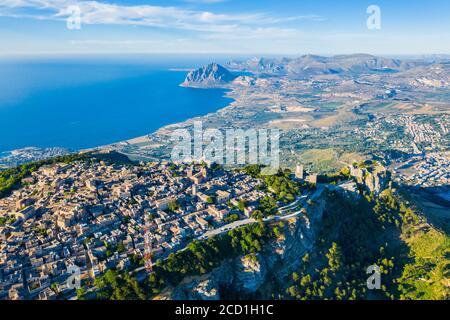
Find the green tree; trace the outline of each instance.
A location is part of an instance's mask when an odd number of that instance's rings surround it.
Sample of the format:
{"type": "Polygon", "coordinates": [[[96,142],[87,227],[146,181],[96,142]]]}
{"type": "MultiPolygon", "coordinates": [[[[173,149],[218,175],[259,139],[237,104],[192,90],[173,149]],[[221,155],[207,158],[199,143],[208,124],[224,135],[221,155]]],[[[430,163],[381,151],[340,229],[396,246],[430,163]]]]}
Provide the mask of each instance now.
{"type": "Polygon", "coordinates": [[[331,270],[331,271],[336,272],[342,267],[343,261],[342,253],[340,248],[334,241],[326,256],[328,259],[328,264],[331,270]]]}

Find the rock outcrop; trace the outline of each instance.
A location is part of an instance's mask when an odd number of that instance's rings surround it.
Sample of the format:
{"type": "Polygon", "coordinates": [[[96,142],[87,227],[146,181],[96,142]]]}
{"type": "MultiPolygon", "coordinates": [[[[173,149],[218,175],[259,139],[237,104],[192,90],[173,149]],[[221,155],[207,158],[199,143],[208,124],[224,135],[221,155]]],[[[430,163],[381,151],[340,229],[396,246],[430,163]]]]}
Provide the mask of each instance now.
{"type": "Polygon", "coordinates": [[[206,66],[193,71],[189,72],[182,86],[191,87],[202,87],[206,88],[215,87],[221,87],[231,82],[237,78],[225,68],[215,62],[206,66]]]}
{"type": "Polygon", "coordinates": [[[391,180],[391,176],[389,171],[384,167],[378,164],[372,165],[362,168],[354,165],[350,166],[350,174],[356,179],[357,183],[363,185],[371,192],[378,195],[384,190],[388,188],[391,180]]]}
{"type": "Polygon", "coordinates": [[[252,293],[256,292],[259,287],[263,284],[265,280],[267,275],[267,271],[266,262],[260,253],[255,255],[250,255],[242,257],[236,264],[236,284],[241,288],[244,293],[252,293]]]}

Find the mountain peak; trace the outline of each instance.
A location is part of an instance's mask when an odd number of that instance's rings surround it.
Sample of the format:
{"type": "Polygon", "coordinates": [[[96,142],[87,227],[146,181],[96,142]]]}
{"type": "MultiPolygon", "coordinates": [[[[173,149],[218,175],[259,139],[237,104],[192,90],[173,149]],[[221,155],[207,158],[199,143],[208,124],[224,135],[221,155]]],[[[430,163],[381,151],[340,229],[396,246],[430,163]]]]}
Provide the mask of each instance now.
{"type": "Polygon", "coordinates": [[[217,63],[212,63],[206,66],[205,66],[193,71],[189,72],[182,86],[205,87],[209,87],[220,86],[228,83],[234,80],[236,77],[232,74],[224,67],[217,63]]]}

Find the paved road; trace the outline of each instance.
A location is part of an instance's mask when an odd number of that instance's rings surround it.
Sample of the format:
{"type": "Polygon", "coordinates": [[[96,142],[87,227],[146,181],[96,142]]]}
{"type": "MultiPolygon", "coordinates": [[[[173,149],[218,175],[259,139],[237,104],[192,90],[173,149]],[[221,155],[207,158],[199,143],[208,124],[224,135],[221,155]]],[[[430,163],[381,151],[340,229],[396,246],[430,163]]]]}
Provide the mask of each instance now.
{"type": "MultiPolygon", "coordinates": [[[[267,218],[263,220],[265,222],[286,220],[301,214],[301,210],[293,213],[290,213],[286,215],[286,211],[290,210],[296,207],[300,204],[302,200],[306,199],[309,195],[303,195],[298,197],[294,202],[286,206],[282,207],[278,209],[278,215],[267,218]]],[[[252,218],[240,220],[224,226],[220,228],[207,232],[201,236],[196,239],[204,240],[214,236],[222,234],[234,229],[250,224],[256,223],[258,221],[252,218]]]]}
{"type": "Polygon", "coordinates": [[[200,239],[207,239],[213,236],[215,236],[243,226],[257,222],[255,219],[251,218],[248,219],[240,220],[229,224],[217,229],[208,232],[197,238],[200,239]]]}
{"type": "Polygon", "coordinates": [[[309,196],[307,195],[303,195],[299,197],[294,201],[294,202],[286,206],[282,207],[278,209],[278,215],[282,215],[281,216],[285,215],[286,211],[288,211],[295,208],[296,207],[300,204],[302,200],[306,199],[309,196]]]}
{"type": "MultiPolygon", "coordinates": [[[[286,211],[290,210],[298,206],[304,199],[308,198],[308,194],[299,197],[292,203],[278,209],[278,215],[267,218],[263,220],[265,222],[287,220],[302,214],[301,210],[291,213],[285,215],[286,211]]],[[[196,239],[201,240],[205,240],[211,237],[222,234],[234,229],[250,224],[256,223],[258,221],[252,218],[236,221],[217,229],[207,232],[201,236],[196,239]]],[[[130,274],[137,273],[139,278],[143,280],[146,276],[146,273],[142,272],[146,269],[144,267],[140,267],[130,272],[130,274]]],[[[188,249],[186,247],[180,250],[182,251],[188,249]]],[[[164,260],[168,259],[166,257],[164,260]]]]}

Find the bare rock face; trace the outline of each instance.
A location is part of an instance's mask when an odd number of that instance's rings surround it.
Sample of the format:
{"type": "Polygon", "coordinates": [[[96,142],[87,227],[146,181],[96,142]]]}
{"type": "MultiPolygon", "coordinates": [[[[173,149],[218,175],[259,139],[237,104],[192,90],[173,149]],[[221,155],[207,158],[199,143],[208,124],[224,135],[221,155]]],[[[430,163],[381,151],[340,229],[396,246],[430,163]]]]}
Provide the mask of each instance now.
{"type": "Polygon", "coordinates": [[[350,167],[350,171],[352,176],[356,178],[357,183],[364,185],[369,191],[377,195],[381,193],[384,190],[389,187],[390,180],[390,174],[385,167],[380,165],[377,165],[366,168],[357,168],[353,166],[350,167]]]}
{"type": "Polygon", "coordinates": [[[191,87],[206,87],[204,88],[213,87],[220,87],[225,85],[233,81],[236,77],[227,70],[227,69],[216,63],[213,63],[206,66],[190,72],[187,76],[182,86],[191,87]]]}
{"type": "Polygon", "coordinates": [[[303,263],[301,258],[307,253],[313,251],[316,238],[317,229],[320,226],[327,203],[327,190],[321,190],[312,197],[315,204],[307,207],[304,215],[285,221],[285,230],[284,235],[267,244],[261,252],[228,260],[208,274],[192,278],[187,282],[180,284],[169,293],[168,298],[178,300],[200,300],[223,299],[228,297],[222,295],[224,288],[242,297],[258,297],[259,292],[272,278],[276,278],[281,283],[303,263]]]}
{"type": "Polygon", "coordinates": [[[184,300],[220,300],[219,292],[218,288],[219,286],[215,278],[211,278],[205,279],[201,279],[193,281],[188,284],[183,286],[179,286],[167,299],[184,300]]]}
{"type": "Polygon", "coordinates": [[[264,260],[259,253],[255,255],[250,255],[242,257],[236,265],[236,280],[238,285],[244,293],[253,293],[257,291],[260,286],[264,283],[267,273],[267,269],[264,260]]]}
{"type": "Polygon", "coordinates": [[[189,282],[178,285],[174,290],[167,295],[168,299],[173,300],[220,300],[220,286],[230,286],[234,280],[234,276],[231,264],[229,263],[225,263],[206,275],[192,278],[189,282]]]}
{"type": "Polygon", "coordinates": [[[378,195],[379,194],[388,187],[388,183],[390,179],[388,172],[383,168],[382,170],[377,170],[374,172],[367,175],[365,180],[365,184],[370,191],[378,195]]]}
{"type": "Polygon", "coordinates": [[[216,283],[210,279],[208,279],[198,283],[198,284],[193,290],[193,291],[197,297],[198,296],[200,300],[218,300],[219,298],[219,294],[216,283]]]}

